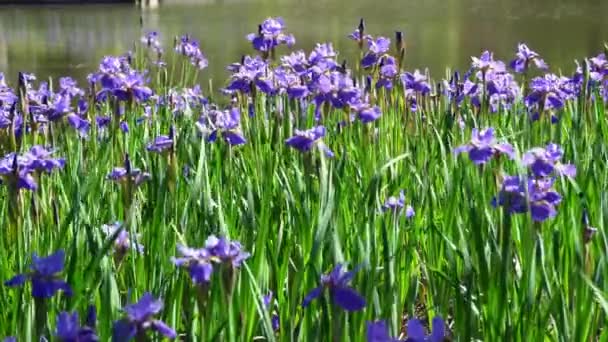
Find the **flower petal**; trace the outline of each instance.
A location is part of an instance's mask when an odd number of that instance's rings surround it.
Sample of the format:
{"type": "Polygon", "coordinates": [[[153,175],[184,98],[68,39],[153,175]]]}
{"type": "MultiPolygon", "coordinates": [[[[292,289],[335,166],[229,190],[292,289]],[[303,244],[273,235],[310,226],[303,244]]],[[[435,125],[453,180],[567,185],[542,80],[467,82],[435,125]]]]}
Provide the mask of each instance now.
{"type": "Polygon", "coordinates": [[[365,299],[358,294],[355,290],[349,287],[336,287],[332,289],[332,298],[335,303],[347,311],[357,311],[362,309],[365,307],[366,303],[365,299]]]}

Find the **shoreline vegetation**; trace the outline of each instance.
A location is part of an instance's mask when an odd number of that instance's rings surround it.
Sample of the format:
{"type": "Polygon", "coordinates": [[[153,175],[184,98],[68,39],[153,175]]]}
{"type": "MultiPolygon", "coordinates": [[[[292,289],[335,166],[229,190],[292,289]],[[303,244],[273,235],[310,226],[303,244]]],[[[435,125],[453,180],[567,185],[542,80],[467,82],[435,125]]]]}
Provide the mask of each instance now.
{"type": "Polygon", "coordinates": [[[134,50],[120,56],[105,56],[83,85],[68,77],[47,80],[22,72],[13,86],[0,74],[0,221],[4,231],[1,237],[0,335],[13,342],[46,339],[53,341],[151,341],[169,339],[192,341],[497,341],[583,341],[608,339],[605,323],[608,317],[608,240],[605,233],[608,148],[608,49],[573,64],[572,72],[559,76],[540,55],[521,42],[505,63],[486,50],[463,72],[448,70],[443,77],[408,68],[405,34],[396,31],[392,39],[372,33],[363,20],[344,38],[357,45],[361,56],[354,61],[341,60],[331,43],[318,43],[311,52],[300,51],[282,18],[267,18],[247,38],[253,51],[227,67],[231,74],[226,83],[210,85],[204,93],[198,79],[210,64],[196,39],[187,35],[173,39],[173,47],[157,32],[144,30],[134,50]]]}

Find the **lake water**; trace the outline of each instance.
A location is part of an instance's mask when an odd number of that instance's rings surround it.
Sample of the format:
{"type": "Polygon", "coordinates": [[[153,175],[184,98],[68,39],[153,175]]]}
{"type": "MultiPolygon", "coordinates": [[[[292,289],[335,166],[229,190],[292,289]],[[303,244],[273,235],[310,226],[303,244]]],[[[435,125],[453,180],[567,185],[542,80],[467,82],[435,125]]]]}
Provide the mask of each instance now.
{"type": "Polygon", "coordinates": [[[102,56],[108,54],[119,54],[131,48],[141,35],[140,15],[146,29],[160,30],[166,46],[170,51],[174,36],[188,33],[201,41],[202,49],[209,59],[210,67],[203,74],[221,82],[226,78],[225,65],[253,51],[244,37],[247,33],[256,31],[258,23],[268,16],[282,16],[297,40],[297,48],[310,49],[316,42],[331,41],[344,58],[356,56],[356,45],[345,37],[356,27],[360,17],[366,18],[367,32],[393,37],[395,29],[406,32],[407,49],[406,64],[408,69],[429,67],[436,78],[442,76],[446,66],[463,69],[469,64],[471,55],[479,55],[483,49],[494,50],[497,58],[510,59],[518,42],[524,42],[543,55],[556,72],[560,68],[569,73],[573,67],[573,61],[600,51],[604,40],[608,40],[608,26],[603,21],[608,10],[607,0],[341,0],[172,0],[166,0],[157,8],[143,10],[131,5],[11,6],[0,6],[0,71],[4,71],[10,79],[15,79],[17,71],[31,71],[42,77],[71,75],[82,79],[94,69],[102,56]]]}

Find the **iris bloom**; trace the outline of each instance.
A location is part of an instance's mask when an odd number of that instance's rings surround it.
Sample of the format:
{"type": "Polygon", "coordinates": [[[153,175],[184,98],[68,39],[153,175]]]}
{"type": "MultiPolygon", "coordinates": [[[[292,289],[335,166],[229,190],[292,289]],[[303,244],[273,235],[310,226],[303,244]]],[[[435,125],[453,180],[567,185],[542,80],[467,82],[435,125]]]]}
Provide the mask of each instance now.
{"type": "Polygon", "coordinates": [[[504,154],[513,159],[515,155],[512,145],[505,143],[498,143],[494,135],[494,129],[490,127],[480,131],[476,128],[473,129],[472,134],[471,142],[468,144],[460,146],[454,149],[455,155],[465,152],[467,152],[471,161],[478,166],[486,163],[494,156],[504,154]]]}
{"type": "Polygon", "coordinates": [[[377,64],[382,56],[388,52],[390,48],[390,39],[385,37],[378,37],[375,39],[368,39],[368,47],[369,49],[361,61],[361,66],[364,68],[368,68],[373,66],[377,64]]]}
{"type": "Polygon", "coordinates": [[[522,161],[523,165],[529,167],[533,174],[537,177],[546,177],[553,174],[574,177],[576,176],[576,167],[571,164],[562,164],[561,160],[563,157],[563,151],[559,145],[551,143],[544,148],[534,148],[524,154],[522,161]]]}
{"type": "Polygon", "coordinates": [[[204,248],[195,249],[180,245],[177,245],[179,256],[172,258],[173,263],[179,267],[183,267],[187,269],[192,280],[196,284],[204,284],[210,281],[213,270],[213,264],[224,264],[234,268],[239,268],[244,260],[250,257],[250,254],[244,251],[240,243],[236,241],[231,241],[224,237],[217,238],[216,236],[212,235],[207,238],[204,248]]]}
{"type": "Polygon", "coordinates": [[[164,322],[153,318],[156,315],[162,310],[163,306],[162,300],[156,299],[149,293],[145,293],[137,303],[125,306],[123,310],[126,314],[126,317],[118,321],[113,324],[112,341],[115,342],[129,341],[136,337],[141,338],[145,338],[147,331],[155,331],[170,339],[175,339],[177,336],[176,332],[164,322]]]}
{"type": "Polygon", "coordinates": [[[240,110],[236,107],[224,111],[214,110],[209,111],[206,121],[211,128],[211,132],[207,139],[210,142],[216,141],[219,135],[223,138],[225,142],[232,146],[245,144],[247,141],[243,135],[240,126],[240,110]]]}
{"type": "Polygon", "coordinates": [[[389,335],[389,331],[387,326],[384,321],[378,321],[374,322],[367,322],[367,327],[366,342],[400,342],[401,340],[397,338],[394,338],[389,335]]]}
{"type": "Polygon", "coordinates": [[[4,183],[13,184],[17,190],[23,189],[32,190],[32,191],[37,189],[38,185],[31,173],[33,171],[29,164],[25,158],[14,153],[9,153],[0,160],[0,177],[2,177],[4,183]]]}
{"type": "Polygon", "coordinates": [[[303,152],[307,152],[311,150],[314,146],[318,146],[318,148],[324,152],[326,156],[330,158],[334,156],[334,153],[325,145],[321,139],[325,136],[326,130],[324,126],[319,126],[303,131],[295,129],[295,135],[285,140],[286,145],[299,150],[303,152]]]}
{"type": "Polygon", "coordinates": [[[347,311],[357,311],[362,309],[365,307],[366,303],[365,299],[355,290],[348,285],[354,276],[356,271],[345,272],[342,264],[338,264],[329,274],[322,275],[320,281],[320,285],[309,292],[304,299],[302,305],[304,308],[308,307],[311,301],[321,296],[328,289],[331,301],[347,311]]]}
{"type": "Polygon", "coordinates": [[[393,89],[393,80],[396,76],[398,72],[397,68],[397,64],[395,58],[391,56],[387,56],[381,59],[380,68],[380,77],[376,84],[377,89],[383,87],[387,89],[393,89]]]}
{"type": "Polygon", "coordinates": [[[520,43],[518,46],[518,50],[516,54],[516,58],[510,62],[510,66],[515,72],[520,73],[525,73],[528,71],[531,61],[539,70],[544,70],[548,69],[548,66],[538,53],[531,50],[526,44],[520,43]]]}
{"type": "Polygon", "coordinates": [[[180,255],[179,257],[173,257],[172,262],[178,267],[182,267],[186,268],[194,284],[204,284],[209,282],[213,271],[213,267],[211,259],[211,255],[206,248],[194,249],[182,245],[178,245],[177,248],[180,255]]]}
{"type": "Polygon", "coordinates": [[[561,201],[561,196],[553,188],[554,178],[538,179],[529,179],[526,181],[522,178],[518,176],[505,176],[503,182],[502,187],[497,197],[493,199],[493,206],[507,206],[508,213],[525,213],[529,210],[533,220],[537,222],[542,222],[557,215],[556,207],[561,201]]]}
{"type": "Polygon", "coordinates": [[[394,213],[401,210],[405,207],[405,212],[406,218],[410,218],[414,216],[415,212],[412,206],[409,205],[405,206],[405,195],[403,190],[401,190],[398,198],[391,196],[386,200],[382,207],[382,212],[390,211],[394,213]]]}
{"type": "Polygon", "coordinates": [[[145,34],[145,35],[140,38],[141,42],[149,48],[153,50],[158,53],[162,51],[160,40],[160,34],[156,31],[150,31],[145,34]]]}
{"type": "Polygon", "coordinates": [[[263,52],[268,52],[274,49],[276,46],[284,44],[290,47],[295,44],[295,39],[293,35],[284,33],[285,24],[282,18],[278,17],[276,18],[267,18],[258,28],[258,33],[251,33],[247,35],[247,39],[251,42],[254,49],[263,52]]]}
{"type": "Polygon", "coordinates": [[[431,334],[427,335],[426,334],[424,327],[421,321],[417,319],[412,319],[408,320],[406,329],[407,333],[407,337],[406,342],[443,342],[445,337],[445,323],[441,317],[434,317],[432,321],[432,329],[431,334]]]}
{"type": "Polygon", "coordinates": [[[208,67],[208,61],[206,57],[200,49],[198,41],[197,41],[186,35],[181,37],[181,38],[177,43],[175,47],[175,51],[189,58],[191,64],[201,70],[208,67]]]}
{"type": "MultiPolygon", "coordinates": [[[[262,297],[265,310],[272,310],[273,304],[273,293],[269,291],[268,295],[262,297]]],[[[271,324],[272,328],[275,332],[279,330],[280,326],[280,319],[277,313],[273,311],[272,311],[271,318],[271,324]]]]}
{"type": "Polygon", "coordinates": [[[506,69],[504,63],[501,61],[494,60],[492,52],[488,51],[484,51],[480,57],[471,57],[472,61],[471,65],[473,69],[485,73],[486,75],[490,72],[504,72],[506,69]]]}
{"type": "Polygon", "coordinates": [[[569,80],[564,77],[560,77],[554,74],[547,74],[542,77],[537,77],[531,80],[529,87],[530,87],[530,94],[525,99],[525,103],[528,108],[535,107],[539,107],[543,110],[552,110],[550,109],[558,110],[564,107],[565,103],[569,96],[564,90],[564,86],[569,80]]]}
{"type": "Polygon", "coordinates": [[[17,275],[4,283],[6,286],[13,287],[23,285],[26,281],[30,280],[32,284],[32,296],[35,298],[50,298],[56,294],[59,290],[63,291],[66,295],[71,296],[72,291],[69,285],[64,281],[59,278],[59,273],[63,272],[65,255],[63,249],[58,251],[46,257],[39,258],[34,252],[32,263],[30,267],[31,272],[17,275]]]}
{"type": "Polygon", "coordinates": [[[120,222],[116,222],[112,224],[106,224],[102,225],[101,230],[105,233],[107,237],[111,237],[118,232],[114,245],[115,252],[119,255],[124,256],[129,250],[133,250],[139,253],[143,253],[144,249],[144,246],[138,242],[139,236],[138,234],[132,239],[129,233],[123,226],[120,222]]]}
{"type": "Polygon", "coordinates": [[[174,129],[172,125],[169,130],[169,136],[162,135],[155,138],[153,142],[149,143],[146,148],[149,151],[160,153],[168,150],[172,150],[174,147],[174,129]]]}
{"type": "Polygon", "coordinates": [[[128,179],[132,182],[137,186],[141,184],[147,180],[151,177],[149,173],[143,172],[139,169],[131,167],[131,162],[127,153],[125,160],[124,167],[116,167],[108,174],[107,179],[120,183],[126,182],[128,179]]]}
{"type": "Polygon", "coordinates": [[[80,325],[79,317],[77,311],[71,314],[67,312],[62,312],[57,316],[57,320],[55,334],[59,341],[66,342],[97,342],[99,339],[95,332],[96,319],[95,308],[91,306],[84,326],[80,325]]]}

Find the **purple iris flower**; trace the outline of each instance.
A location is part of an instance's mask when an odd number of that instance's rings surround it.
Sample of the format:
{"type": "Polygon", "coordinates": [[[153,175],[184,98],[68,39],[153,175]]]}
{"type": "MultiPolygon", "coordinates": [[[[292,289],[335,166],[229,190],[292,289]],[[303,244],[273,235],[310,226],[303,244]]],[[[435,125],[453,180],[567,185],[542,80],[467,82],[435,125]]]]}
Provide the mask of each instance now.
{"type": "Polygon", "coordinates": [[[295,44],[295,39],[293,35],[284,33],[285,25],[282,18],[276,17],[278,18],[268,18],[258,27],[258,33],[251,33],[247,35],[247,39],[251,42],[254,49],[263,52],[268,52],[274,49],[276,46],[284,44],[290,47],[295,44]]]}
{"type": "Polygon", "coordinates": [[[186,268],[194,284],[199,285],[209,283],[213,271],[213,267],[211,259],[211,253],[206,248],[194,249],[182,245],[178,245],[177,248],[180,255],[179,257],[173,257],[172,262],[178,267],[186,268]]]}
{"type": "Polygon", "coordinates": [[[66,95],[70,97],[80,96],[84,96],[85,93],[82,89],[78,88],[77,83],[73,78],[69,77],[63,77],[59,79],[60,92],[59,93],[63,95],[66,95]]]}
{"type": "Polygon", "coordinates": [[[9,336],[7,337],[6,337],[1,341],[6,342],[17,342],[17,338],[13,336],[9,336]]]}
{"type": "Polygon", "coordinates": [[[308,58],[308,64],[313,67],[318,71],[325,71],[334,70],[338,67],[338,63],[336,61],[337,53],[334,49],[332,43],[317,43],[315,47],[311,52],[308,58]]]}
{"type": "Polygon", "coordinates": [[[37,189],[38,185],[31,173],[33,171],[30,165],[29,160],[14,153],[9,153],[0,160],[0,176],[4,179],[4,183],[15,184],[17,190],[24,189],[33,191],[37,189]]]}
{"type": "Polygon", "coordinates": [[[114,322],[112,332],[112,342],[130,341],[134,338],[145,339],[147,331],[155,331],[170,339],[175,339],[177,336],[176,331],[162,321],[152,318],[162,310],[163,306],[162,300],[156,299],[149,293],[145,293],[137,303],[125,306],[123,310],[126,314],[126,317],[118,321],[114,322]]]}
{"type": "Polygon", "coordinates": [[[258,79],[268,75],[268,65],[261,57],[257,56],[253,58],[245,56],[241,63],[234,63],[230,68],[233,73],[227,86],[225,89],[229,92],[239,92],[249,94],[253,89],[253,87],[258,79]]]}
{"type": "Polygon", "coordinates": [[[32,263],[30,267],[31,272],[27,273],[19,274],[4,283],[8,287],[22,286],[28,279],[32,284],[32,296],[35,298],[51,298],[60,290],[64,292],[67,296],[72,296],[72,291],[69,285],[64,281],[59,278],[59,273],[63,272],[65,255],[63,249],[58,251],[46,257],[39,258],[34,252],[32,259],[32,263]]]}
{"type": "Polygon", "coordinates": [[[412,319],[408,320],[406,329],[407,333],[407,338],[404,342],[440,342],[444,341],[445,335],[445,323],[441,317],[434,317],[432,321],[432,330],[430,335],[426,335],[424,327],[421,321],[417,319],[412,319]]]}
{"type": "Polygon", "coordinates": [[[245,260],[249,258],[250,254],[244,251],[240,243],[236,241],[231,241],[224,237],[217,238],[216,236],[212,235],[207,238],[204,248],[195,249],[180,245],[177,246],[180,256],[172,258],[173,263],[179,267],[183,267],[187,269],[194,284],[204,284],[210,281],[213,270],[213,263],[218,263],[225,264],[233,268],[239,268],[245,260]]]}
{"type": "MultiPolygon", "coordinates": [[[[273,294],[271,290],[266,296],[263,296],[263,304],[265,309],[268,310],[272,310],[273,306],[273,294]]],[[[271,318],[271,325],[274,332],[278,331],[280,327],[280,319],[278,314],[274,311],[272,311],[271,318]]]]}
{"type": "Polygon", "coordinates": [[[472,61],[471,65],[473,69],[488,74],[488,72],[504,72],[506,69],[504,62],[500,61],[494,60],[492,52],[488,51],[484,51],[480,57],[471,57],[472,61]]]}
{"type": "Polygon", "coordinates": [[[75,129],[76,129],[78,133],[81,137],[85,137],[88,136],[88,132],[90,129],[90,122],[87,120],[76,114],[72,113],[66,116],[69,125],[75,129]]]}
{"type": "Polygon", "coordinates": [[[448,98],[449,102],[459,108],[461,104],[465,97],[463,84],[460,81],[460,75],[457,70],[450,78],[449,80],[443,80],[443,87],[445,94],[448,98]]]}
{"type": "Polygon", "coordinates": [[[513,146],[507,143],[498,143],[495,137],[493,128],[489,127],[480,131],[476,127],[472,131],[472,135],[471,142],[468,144],[460,146],[454,149],[455,155],[465,152],[467,152],[471,161],[478,166],[486,163],[494,156],[501,154],[507,155],[512,160],[515,156],[513,146]]]}
{"type": "Polygon", "coordinates": [[[24,154],[24,158],[28,161],[28,165],[29,169],[41,172],[45,172],[49,173],[56,169],[62,169],[65,165],[65,158],[51,158],[51,156],[55,151],[47,150],[42,146],[36,145],[31,147],[29,151],[24,154]]]}
{"type": "Polygon", "coordinates": [[[214,142],[220,135],[224,140],[225,142],[232,146],[245,144],[247,141],[243,135],[240,126],[240,110],[236,107],[224,111],[216,110],[211,110],[206,116],[202,116],[197,124],[204,129],[209,126],[210,133],[207,139],[210,142],[214,142]]]}
{"type": "Polygon", "coordinates": [[[211,235],[206,239],[205,248],[215,260],[219,260],[220,262],[228,264],[235,268],[241,267],[242,262],[250,257],[249,253],[244,251],[240,243],[236,241],[231,241],[224,237],[217,238],[216,236],[211,235]]]}
{"type": "Polygon", "coordinates": [[[355,29],[354,31],[350,33],[347,37],[350,39],[358,42],[363,41],[368,41],[373,40],[373,37],[371,35],[367,34],[363,34],[363,36],[361,36],[359,29],[355,29]]]}
{"type": "Polygon", "coordinates": [[[301,99],[306,97],[309,93],[307,85],[302,83],[302,78],[295,73],[285,67],[280,66],[274,70],[273,74],[279,88],[278,93],[286,93],[292,99],[301,99]]]}
{"type": "Polygon", "coordinates": [[[419,70],[415,70],[414,73],[407,72],[401,75],[401,80],[405,88],[422,95],[427,95],[431,92],[431,88],[427,78],[425,74],[421,73],[419,70]]]}
{"type": "Polygon", "coordinates": [[[369,50],[361,60],[361,66],[364,68],[368,68],[373,66],[377,64],[382,56],[389,51],[390,47],[390,39],[385,37],[377,37],[376,39],[372,39],[368,40],[368,46],[369,50]]]}
{"type": "Polygon", "coordinates": [[[377,321],[373,322],[367,322],[367,326],[366,341],[369,342],[399,342],[402,341],[398,338],[394,338],[389,335],[389,329],[384,321],[377,321]]]}
{"type": "Polygon", "coordinates": [[[541,222],[556,216],[557,212],[556,207],[561,201],[561,196],[553,188],[554,178],[536,179],[528,179],[527,182],[522,178],[518,176],[505,176],[502,187],[498,195],[492,202],[493,206],[507,206],[508,213],[525,213],[529,210],[533,220],[537,222],[541,222]]]}
{"type": "Polygon", "coordinates": [[[181,37],[175,47],[176,52],[185,56],[189,58],[191,64],[201,70],[208,67],[208,61],[206,57],[200,49],[198,41],[197,41],[186,35],[181,37]]]}
{"type": "Polygon", "coordinates": [[[492,112],[498,112],[501,108],[510,109],[513,104],[521,95],[521,89],[511,74],[502,72],[500,73],[492,73],[488,75],[487,85],[487,93],[489,97],[489,102],[492,112]]]}
{"type": "MultiPolygon", "coordinates": [[[[76,312],[71,314],[67,312],[61,312],[57,317],[55,335],[60,342],[97,342],[99,339],[95,331],[95,314],[89,314],[84,326],[81,326],[78,313],[76,312]]],[[[94,306],[90,306],[89,310],[95,310],[94,306]]]]}
{"type": "Polygon", "coordinates": [[[161,44],[160,39],[160,34],[156,31],[151,31],[146,33],[141,37],[140,41],[146,46],[154,51],[158,53],[162,52],[161,44]]]}
{"type": "MultiPolygon", "coordinates": [[[[309,62],[304,51],[299,50],[293,52],[290,54],[281,56],[281,65],[286,68],[288,68],[298,75],[304,75],[308,70],[309,62]]],[[[314,60],[320,60],[323,58],[317,58],[317,55],[315,53],[314,60]]],[[[312,59],[312,56],[314,52],[310,54],[312,59]]]]}
{"type": "Polygon", "coordinates": [[[396,76],[398,72],[397,68],[397,64],[395,58],[391,56],[386,56],[381,59],[380,68],[380,77],[376,84],[377,89],[383,87],[387,89],[393,89],[393,81],[396,76]]]}
{"type": "Polygon", "coordinates": [[[394,213],[398,212],[405,208],[405,214],[406,218],[410,218],[414,216],[415,212],[412,206],[409,205],[405,206],[405,194],[403,190],[401,190],[398,198],[394,196],[390,196],[385,202],[382,207],[382,212],[390,211],[394,213]]]}
{"type": "Polygon", "coordinates": [[[544,148],[537,147],[532,149],[524,154],[522,161],[523,165],[530,168],[535,177],[546,177],[554,174],[563,176],[574,177],[576,176],[576,167],[571,164],[562,164],[561,161],[563,157],[563,150],[558,144],[550,143],[544,148]]]}
{"type": "Polygon", "coordinates": [[[295,129],[295,135],[285,140],[285,143],[289,146],[299,150],[303,152],[307,152],[311,150],[315,145],[319,147],[319,149],[323,151],[327,157],[332,158],[334,154],[323,142],[321,139],[325,136],[326,130],[324,126],[317,126],[310,129],[303,131],[295,129]]]}
{"type": "Polygon", "coordinates": [[[125,101],[132,99],[136,100],[138,102],[146,102],[153,94],[152,90],[146,86],[147,80],[145,79],[143,74],[134,70],[125,75],[121,75],[120,84],[111,90],[113,94],[119,99],[125,101]]]}
{"type": "Polygon", "coordinates": [[[115,222],[111,224],[105,224],[101,226],[102,231],[105,233],[108,238],[114,235],[118,232],[118,234],[114,243],[114,249],[116,254],[120,257],[124,256],[129,250],[133,250],[139,253],[143,253],[144,249],[144,246],[138,242],[140,235],[136,233],[135,238],[132,239],[130,234],[120,222],[115,222]]]}
{"type": "Polygon", "coordinates": [[[162,135],[155,138],[153,142],[149,143],[146,148],[149,151],[160,153],[168,150],[172,150],[174,147],[174,129],[172,125],[169,130],[169,136],[162,135]]]}
{"type": "Polygon", "coordinates": [[[564,107],[565,103],[569,96],[564,90],[564,84],[570,81],[565,77],[560,77],[554,74],[547,74],[542,77],[537,77],[531,80],[529,87],[530,87],[530,94],[525,99],[525,103],[528,108],[539,107],[543,110],[558,110],[564,107]]]}
{"type": "Polygon", "coordinates": [[[364,124],[372,122],[380,118],[382,114],[379,106],[372,106],[368,103],[363,101],[358,102],[350,105],[351,110],[354,111],[357,117],[364,124]]]}
{"type": "Polygon", "coordinates": [[[548,66],[538,53],[533,51],[525,44],[519,42],[518,49],[515,59],[511,61],[510,66],[515,72],[520,73],[525,73],[528,71],[531,61],[539,70],[544,70],[548,69],[548,66]]]}
{"type": "Polygon", "coordinates": [[[131,163],[128,155],[126,155],[125,160],[124,167],[116,167],[108,174],[107,179],[120,183],[130,180],[133,184],[137,186],[141,184],[145,181],[151,178],[150,174],[146,172],[143,172],[139,169],[131,167],[131,163]]]}
{"type": "Polygon", "coordinates": [[[331,301],[347,311],[357,311],[363,309],[366,305],[366,301],[357,291],[350,287],[348,285],[354,276],[357,270],[345,272],[342,264],[338,264],[330,273],[321,276],[320,281],[320,285],[309,292],[304,299],[302,305],[304,308],[308,307],[311,301],[321,296],[327,288],[329,291],[331,301]]]}

